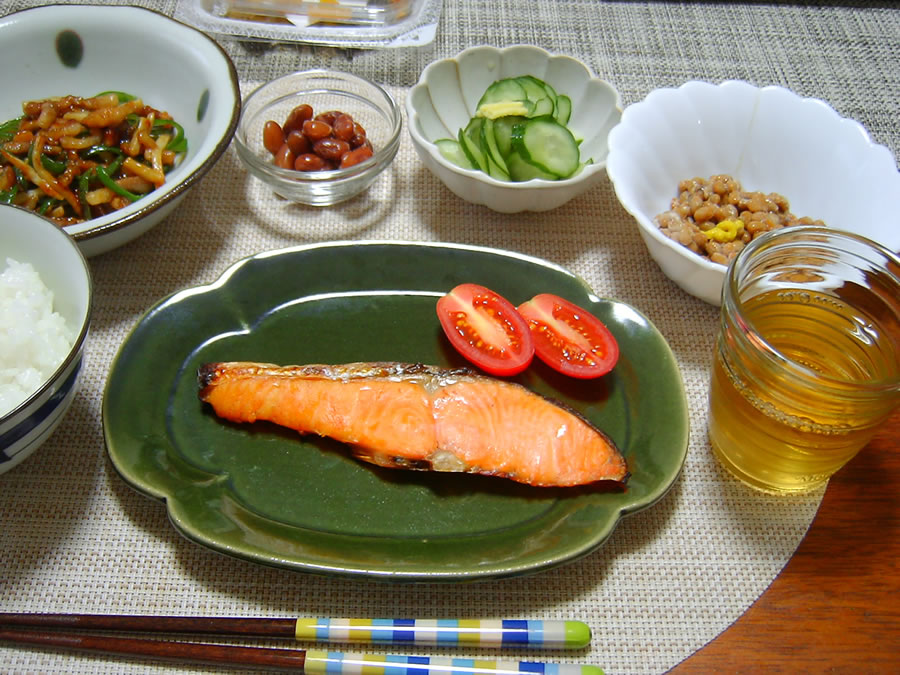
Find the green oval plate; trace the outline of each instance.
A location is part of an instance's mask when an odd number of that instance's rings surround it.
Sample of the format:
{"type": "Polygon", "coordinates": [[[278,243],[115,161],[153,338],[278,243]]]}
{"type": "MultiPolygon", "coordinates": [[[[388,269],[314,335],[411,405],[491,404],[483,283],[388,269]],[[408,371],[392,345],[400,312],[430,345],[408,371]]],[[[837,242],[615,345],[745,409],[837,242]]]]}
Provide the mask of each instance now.
{"type": "Polygon", "coordinates": [[[513,253],[461,245],[388,242],[349,242],[296,247],[257,255],[234,264],[215,284],[178,292],[151,308],[125,340],[112,366],[103,400],[103,425],[109,457],[122,478],[140,492],[165,501],[171,521],[185,537],[219,552],[260,563],[307,572],[408,581],[457,581],[521,575],[548,569],[589,554],[604,542],[624,516],[646,508],[661,498],[676,480],[685,459],[689,427],[682,379],[666,341],[645,317],[627,305],[598,298],[578,277],[553,264],[513,253]],[[578,381],[558,375],[537,361],[516,380],[577,409],[612,437],[626,457],[632,475],[625,489],[539,489],[500,479],[472,475],[392,470],[358,462],[337,442],[308,437],[264,423],[240,426],[223,423],[198,400],[196,370],[207,361],[245,360],[292,364],[390,360],[452,366],[466,365],[444,338],[433,309],[437,298],[462,281],[491,287],[517,305],[540,292],[556,293],[588,309],[606,323],[619,342],[621,353],[616,369],[600,380],[578,381]]]}

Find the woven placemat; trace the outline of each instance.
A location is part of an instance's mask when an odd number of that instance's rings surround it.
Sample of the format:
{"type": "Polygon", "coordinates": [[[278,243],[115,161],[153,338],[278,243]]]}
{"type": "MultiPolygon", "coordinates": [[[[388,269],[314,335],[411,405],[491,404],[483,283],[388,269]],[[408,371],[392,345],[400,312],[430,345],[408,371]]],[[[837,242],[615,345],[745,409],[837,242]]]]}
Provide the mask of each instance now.
{"type": "MultiPolygon", "coordinates": [[[[656,673],[672,667],[728,627],[760,595],[788,561],[814,517],[823,492],[785,500],[754,493],[730,478],[716,464],[706,439],[708,367],[719,313],[671,284],[648,257],[632,221],[618,203],[608,181],[552,213],[503,215],[458,200],[424,169],[406,137],[394,163],[365,196],[334,208],[316,209],[284,203],[248,176],[231,148],[168,220],[136,241],[90,261],[95,287],[95,311],[82,390],[66,419],[39,453],[0,479],[0,606],[7,610],[203,615],[578,618],[590,624],[595,638],[586,652],[548,654],[547,660],[597,663],[612,673],[656,673]],[[117,476],[106,457],[101,426],[101,400],[109,366],[130,329],[153,303],[177,290],[212,281],[234,261],[259,252],[295,244],[357,239],[459,242],[514,250],[551,260],[582,276],[598,294],[629,303],[648,316],[670,343],[683,375],[692,429],[684,474],[658,505],[626,519],[601,549],[569,565],[530,577],[459,585],[396,585],[304,575],[224,557],[185,540],[169,525],[164,506],[134,492],[117,476]]],[[[856,118],[896,154],[900,140],[899,14],[884,4],[833,6],[570,2],[495,0],[489,3],[445,1],[438,38],[428,49],[363,51],[222,41],[237,65],[244,88],[293,70],[321,66],[350,70],[384,83],[401,102],[425,64],[475,43],[529,43],[577,56],[618,88],[627,104],[642,99],[652,88],[695,80],[746,79],[756,84],[779,84],[829,101],[842,115],[856,118]]],[[[51,673],[159,673],[166,665],[0,647],[0,671],[51,673]]],[[[135,3],[173,13],[175,1],[135,3]]],[[[34,3],[12,0],[3,7],[11,12],[34,3]]],[[[539,660],[542,655],[511,652],[513,658],[539,660]]]]}

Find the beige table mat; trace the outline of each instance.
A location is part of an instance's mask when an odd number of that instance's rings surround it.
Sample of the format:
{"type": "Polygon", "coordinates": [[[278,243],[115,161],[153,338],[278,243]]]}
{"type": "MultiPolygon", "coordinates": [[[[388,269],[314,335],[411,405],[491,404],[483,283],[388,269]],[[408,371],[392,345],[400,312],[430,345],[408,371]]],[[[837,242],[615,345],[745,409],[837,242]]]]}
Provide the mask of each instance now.
{"type": "MultiPolygon", "coordinates": [[[[547,660],[597,663],[612,673],[658,673],[670,668],[726,629],[760,595],[788,561],[814,517],[823,493],[784,500],[750,492],[723,473],[712,458],[706,437],[707,371],[718,311],[679,291],[649,260],[632,221],[620,207],[608,182],[551,213],[503,215],[460,201],[422,168],[406,136],[392,168],[365,196],[340,206],[321,210],[283,203],[245,174],[232,148],[168,221],[131,244],[90,261],[95,284],[95,311],[83,389],[65,422],[37,454],[0,480],[0,610],[262,616],[355,616],[579,618],[591,625],[595,636],[589,651],[546,655],[547,660]],[[461,585],[393,585],[304,575],[227,558],[186,541],[170,526],[163,506],[132,491],[117,477],[104,452],[100,410],[106,373],[127,332],[153,303],[176,290],[212,281],[232,262],[258,252],[294,244],[349,239],[377,239],[460,242],[515,250],[551,260],[584,277],[597,293],[632,304],[648,316],[670,342],[685,380],[692,430],[684,475],[657,506],[625,520],[604,547],[578,562],[531,577],[461,585]]],[[[825,98],[843,115],[856,118],[896,154],[900,143],[900,18],[895,3],[851,3],[829,6],[550,1],[445,2],[437,43],[426,49],[363,51],[223,42],[239,69],[244,87],[293,70],[319,65],[350,70],[385,83],[401,101],[425,64],[475,43],[530,43],[578,56],[617,87],[628,105],[657,87],[697,79],[743,78],[758,84],[781,84],[804,95],[825,98]]],[[[179,672],[177,666],[0,647],[0,672],[118,673],[179,672]]],[[[175,2],[134,2],[173,13],[175,2]]],[[[0,11],[13,11],[34,3],[15,0],[0,5],[0,11]]],[[[513,658],[539,660],[544,655],[512,651],[513,658]]]]}

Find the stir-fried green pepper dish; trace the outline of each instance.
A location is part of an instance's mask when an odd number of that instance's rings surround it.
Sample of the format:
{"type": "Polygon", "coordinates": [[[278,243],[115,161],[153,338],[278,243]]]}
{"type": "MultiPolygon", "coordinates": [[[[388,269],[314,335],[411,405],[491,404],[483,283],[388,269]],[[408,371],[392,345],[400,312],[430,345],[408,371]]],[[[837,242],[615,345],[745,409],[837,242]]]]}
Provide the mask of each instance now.
{"type": "Polygon", "coordinates": [[[66,96],[23,103],[23,115],[0,124],[0,203],[15,204],[35,211],[62,225],[79,223],[120,209],[163,185],[167,175],[188,149],[183,127],[167,113],[145,105],[141,99],[123,92],[108,91],[89,98],[66,96]]]}

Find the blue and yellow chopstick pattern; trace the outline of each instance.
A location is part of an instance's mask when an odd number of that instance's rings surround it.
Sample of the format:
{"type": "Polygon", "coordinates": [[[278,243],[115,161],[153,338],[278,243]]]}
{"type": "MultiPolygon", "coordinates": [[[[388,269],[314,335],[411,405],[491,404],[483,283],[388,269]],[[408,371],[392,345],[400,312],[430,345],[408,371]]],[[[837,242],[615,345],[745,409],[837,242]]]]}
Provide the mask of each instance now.
{"type": "Polygon", "coordinates": [[[473,619],[354,619],[298,618],[296,624],[296,638],[301,641],[391,645],[412,644],[425,646],[491,648],[578,649],[587,645],[591,637],[590,628],[584,622],[567,620],[519,620],[501,619],[495,620],[473,619]]]}
{"type": "Polygon", "coordinates": [[[307,675],[585,675],[603,675],[604,671],[597,666],[508,661],[496,661],[472,659],[417,656],[378,655],[307,650],[305,658],[304,671],[307,675]]]}

